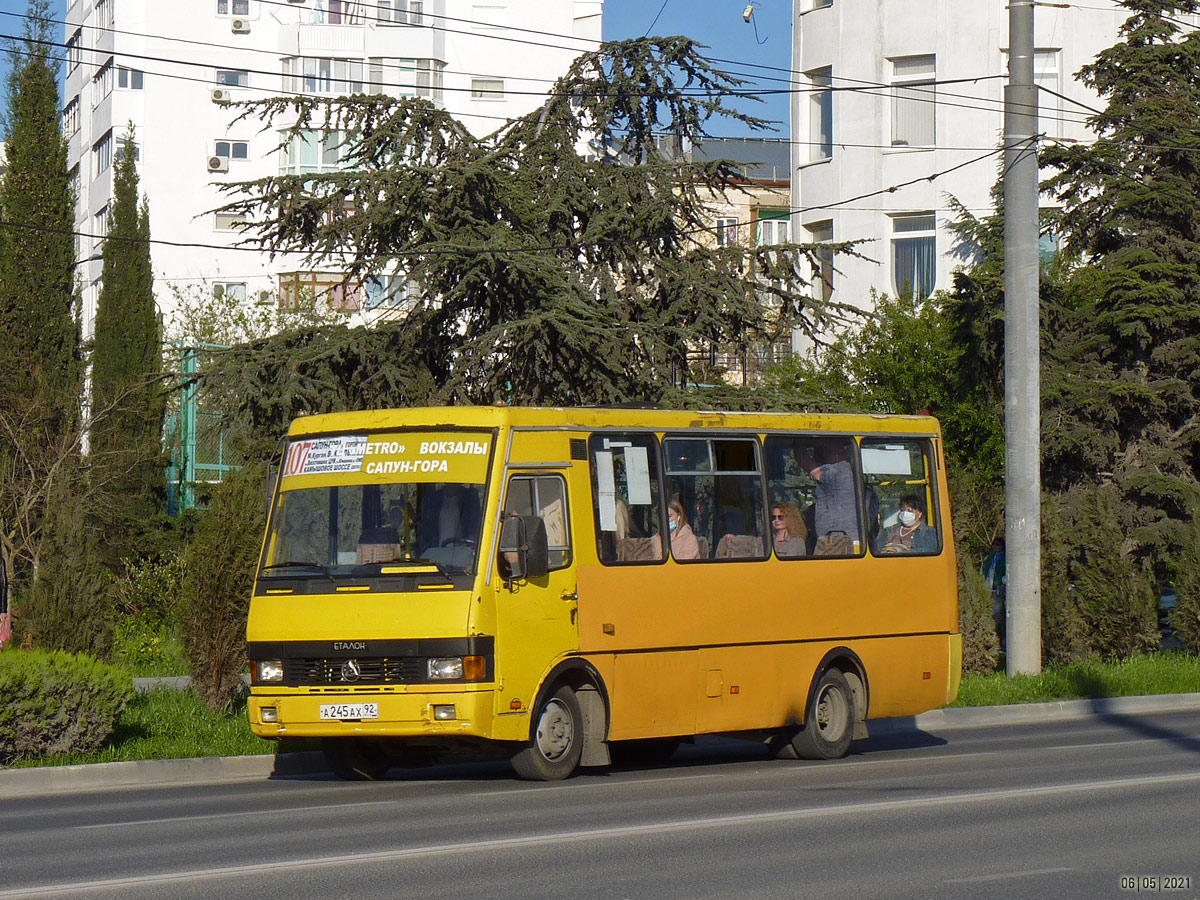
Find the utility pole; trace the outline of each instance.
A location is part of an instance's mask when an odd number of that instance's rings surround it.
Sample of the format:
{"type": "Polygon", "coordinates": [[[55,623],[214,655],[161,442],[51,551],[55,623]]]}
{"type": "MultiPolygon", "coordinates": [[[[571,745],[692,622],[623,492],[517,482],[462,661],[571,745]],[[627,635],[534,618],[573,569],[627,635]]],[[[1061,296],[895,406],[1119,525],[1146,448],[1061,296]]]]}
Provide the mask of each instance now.
{"type": "Polygon", "coordinates": [[[1009,0],[1009,80],[1005,92],[1005,146],[1004,161],[1005,327],[1006,505],[1007,627],[1006,670],[1008,675],[1041,671],[1040,525],[1040,357],[1038,225],[1037,90],[1034,81],[1034,0],[1009,0]]]}

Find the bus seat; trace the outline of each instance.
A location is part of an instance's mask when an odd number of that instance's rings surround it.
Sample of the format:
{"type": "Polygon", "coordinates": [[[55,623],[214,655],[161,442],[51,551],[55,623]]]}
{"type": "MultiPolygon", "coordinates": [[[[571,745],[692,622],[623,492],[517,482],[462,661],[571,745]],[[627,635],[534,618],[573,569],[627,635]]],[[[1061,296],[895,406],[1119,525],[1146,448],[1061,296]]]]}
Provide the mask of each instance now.
{"type": "Polygon", "coordinates": [[[761,559],[763,555],[763,544],[761,538],[753,535],[730,535],[719,540],[716,552],[716,558],[742,559],[761,559]]]}
{"type": "Polygon", "coordinates": [[[617,560],[621,562],[656,560],[660,558],[656,543],[656,537],[627,537],[616,540],[616,552],[617,560]]]}
{"type": "Polygon", "coordinates": [[[396,528],[389,526],[375,528],[365,529],[360,536],[356,552],[356,564],[386,563],[400,559],[399,536],[396,528]]]}
{"type": "Polygon", "coordinates": [[[710,550],[708,538],[700,535],[696,535],[699,552],[698,557],[700,559],[710,559],[710,550]]]}

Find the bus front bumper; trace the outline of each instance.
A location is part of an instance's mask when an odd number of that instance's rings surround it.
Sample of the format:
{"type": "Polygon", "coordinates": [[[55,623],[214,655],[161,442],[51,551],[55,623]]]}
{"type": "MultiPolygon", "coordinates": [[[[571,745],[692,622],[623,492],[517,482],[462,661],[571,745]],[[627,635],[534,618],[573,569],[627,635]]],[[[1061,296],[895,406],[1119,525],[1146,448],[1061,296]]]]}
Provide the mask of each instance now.
{"type": "Polygon", "coordinates": [[[301,689],[272,689],[256,685],[248,701],[248,716],[252,731],[261,738],[370,736],[446,738],[491,736],[495,689],[420,691],[392,691],[344,693],[306,692],[301,689]]]}

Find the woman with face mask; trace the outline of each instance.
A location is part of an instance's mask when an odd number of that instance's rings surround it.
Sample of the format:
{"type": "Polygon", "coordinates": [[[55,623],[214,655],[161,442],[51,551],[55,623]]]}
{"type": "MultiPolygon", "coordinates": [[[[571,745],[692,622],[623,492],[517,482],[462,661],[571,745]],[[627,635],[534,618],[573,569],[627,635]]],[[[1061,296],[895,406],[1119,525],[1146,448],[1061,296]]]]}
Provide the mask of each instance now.
{"type": "Polygon", "coordinates": [[[900,498],[900,509],[897,519],[899,524],[887,533],[881,552],[885,554],[908,553],[931,553],[937,551],[937,537],[935,531],[925,521],[926,506],[923,498],[914,494],[908,494],[900,498]]]}
{"type": "Polygon", "coordinates": [[[668,525],[670,532],[670,545],[673,558],[682,560],[699,558],[700,554],[698,540],[689,524],[682,505],[679,501],[674,499],[668,502],[668,525]]]}

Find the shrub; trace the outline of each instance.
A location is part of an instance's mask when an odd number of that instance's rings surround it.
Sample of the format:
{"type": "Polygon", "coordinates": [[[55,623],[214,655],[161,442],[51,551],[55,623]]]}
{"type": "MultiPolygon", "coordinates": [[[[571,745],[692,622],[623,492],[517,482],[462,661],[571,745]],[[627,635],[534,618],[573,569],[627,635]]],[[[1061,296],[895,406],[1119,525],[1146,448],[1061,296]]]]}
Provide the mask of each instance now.
{"type": "Polygon", "coordinates": [[[265,519],[264,499],[265,465],[252,464],[236,472],[214,490],[209,507],[200,518],[185,557],[180,622],[184,647],[193,683],[201,698],[213,709],[230,709],[244,685],[239,676],[246,669],[245,638],[249,599],[256,572],[265,519]]]}
{"type": "Polygon", "coordinates": [[[1194,520],[1188,527],[1185,548],[1175,566],[1176,570],[1174,581],[1176,596],[1175,606],[1170,615],[1170,625],[1183,648],[1192,654],[1200,654],[1200,520],[1194,520]]]}
{"type": "MultiPolygon", "coordinates": [[[[1151,573],[1134,555],[1137,548],[1130,537],[1133,527],[1130,511],[1114,485],[1083,485],[1053,497],[1058,516],[1054,534],[1045,533],[1051,557],[1043,563],[1043,579],[1049,582],[1052,592],[1044,592],[1044,600],[1050,600],[1051,611],[1065,615],[1064,623],[1044,622],[1044,633],[1052,639],[1061,641],[1054,628],[1068,626],[1066,637],[1074,644],[1075,615],[1083,622],[1082,638],[1089,652],[1111,660],[1124,659],[1158,648],[1157,593],[1151,573]]],[[[1064,662],[1078,660],[1059,655],[1050,657],[1064,662]]]]}
{"type": "Polygon", "coordinates": [[[121,713],[133,696],[132,680],[125,670],[101,662],[91,656],[54,651],[11,650],[0,654],[0,758],[0,764],[7,764],[23,756],[41,756],[58,753],[87,752],[98,748],[111,736],[121,713]]]}
{"type": "Polygon", "coordinates": [[[992,594],[984,580],[972,564],[967,553],[959,553],[958,567],[959,628],[963,642],[963,674],[988,674],[995,671],[998,659],[999,643],[992,614],[992,594]]]}
{"type": "Polygon", "coordinates": [[[181,551],[166,550],[160,558],[147,558],[122,561],[123,574],[112,583],[110,594],[116,618],[114,629],[114,657],[123,661],[135,675],[167,675],[182,674],[186,671],[176,634],[183,578],[183,556],[181,551]]]}

